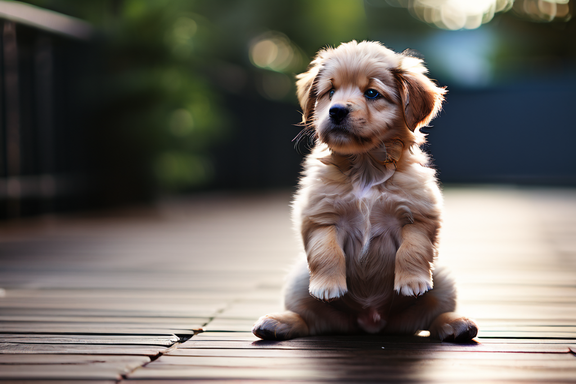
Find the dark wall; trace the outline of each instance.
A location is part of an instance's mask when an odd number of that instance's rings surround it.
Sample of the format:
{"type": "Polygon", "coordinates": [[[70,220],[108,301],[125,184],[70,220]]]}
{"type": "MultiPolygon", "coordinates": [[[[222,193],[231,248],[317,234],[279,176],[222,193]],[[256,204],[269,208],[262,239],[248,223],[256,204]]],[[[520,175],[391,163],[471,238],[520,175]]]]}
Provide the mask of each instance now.
{"type": "Polygon", "coordinates": [[[433,128],[429,129],[429,150],[433,154],[440,178],[444,182],[473,183],[508,183],[558,185],[576,185],[576,81],[572,79],[559,79],[555,81],[539,82],[524,82],[506,86],[475,90],[450,90],[447,96],[444,110],[438,118],[432,122],[433,128]]]}
{"type": "Polygon", "coordinates": [[[300,171],[300,164],[302,157],[292,141],[301,129],[297,124],[301,121],[301,115],[296,106],[291,104],[274,102],[262,98],[254,97],[230,96],[226,100],[227,108],[231,122],[236,128],[226,140],[212,151],[215,167],[213,188],[226,189],[238,188],[243,189],[282,188],[290,187],[295,185],[300,171]]]}
{"type": "MultiPolygon", "coordinates": [[[[428,135],[427,151],[431,154],[441,183],[495,183],[541,185],[576,185],[576,81],[559,79],[536,82],[524,82],[505,86],[476,89],[449,88],[443,110],[425,131],[428,135]]],[[[295,148],[292,140],[300,129],[297,125],[301,117],[297,106],[254,98],[238,97],[228,99],[229,108],[238,127],[233,136],[215,150],[216,165],[214,186],[218,188],[265,188],[294,186],[297,180],[302,156],[295,148]]]]}

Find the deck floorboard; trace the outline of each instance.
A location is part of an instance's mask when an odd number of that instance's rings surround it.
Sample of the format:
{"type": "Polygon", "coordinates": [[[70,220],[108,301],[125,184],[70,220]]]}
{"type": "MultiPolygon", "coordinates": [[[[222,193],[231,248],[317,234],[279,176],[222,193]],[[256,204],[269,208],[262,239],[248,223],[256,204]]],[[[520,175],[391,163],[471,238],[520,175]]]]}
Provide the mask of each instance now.
{"type": "Polygon", "coordinates": [[[576,383],[576,190],[478,187],[445,188],[445,214],[439,262],[450,267],[459,287],[459,311],[477,320],[481,330],[474,342],[466,344],[441,343],[424,336],[319,336],[279,342],[261,341],[249,332],[259,316],[279,310],[283,279],[300,250],[292,230],[287,192],[239,196],[216,195],[163,203],[156,207],[82,215],[56,216],[0,223],[0,380],[4,383],[79,383],[102,384],[207,383],[286,382],[309,383],[496,383],[576,383]]]}

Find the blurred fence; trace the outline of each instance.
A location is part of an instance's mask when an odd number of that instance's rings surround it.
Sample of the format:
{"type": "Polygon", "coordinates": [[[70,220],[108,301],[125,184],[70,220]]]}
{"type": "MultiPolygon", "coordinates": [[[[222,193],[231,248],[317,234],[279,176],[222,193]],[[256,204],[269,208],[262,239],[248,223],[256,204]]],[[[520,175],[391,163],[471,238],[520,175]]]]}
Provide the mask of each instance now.
{"type": "Polygon", "coordinates": [[[50,212],[56,209],[73,209],[80,203],[82,192],[85,188],[86,161],[85,156],[86,144],[81,125],[82,106],[73,89],[77,83],[79,74],[85,69],[79,64],[77,52],[87,48],[85,40],[91,35],[91,28],[85,23],[62,15],[16,3],[1,3],[0,11],[0,218],[12,218],[32,214],[50,212]]]}

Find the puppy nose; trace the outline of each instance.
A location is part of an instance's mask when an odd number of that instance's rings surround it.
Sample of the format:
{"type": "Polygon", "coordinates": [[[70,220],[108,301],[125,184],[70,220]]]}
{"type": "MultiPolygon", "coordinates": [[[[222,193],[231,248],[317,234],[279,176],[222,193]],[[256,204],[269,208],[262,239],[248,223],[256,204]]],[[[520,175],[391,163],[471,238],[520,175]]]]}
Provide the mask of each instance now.
{"type": "Polygon", "coordinates": [[[333,123],[341,123],[346,117],[349,113],[349,109],[345,106],[344,105],[336,104],[330,108],[329,113],[330,118],[333,123]]]}

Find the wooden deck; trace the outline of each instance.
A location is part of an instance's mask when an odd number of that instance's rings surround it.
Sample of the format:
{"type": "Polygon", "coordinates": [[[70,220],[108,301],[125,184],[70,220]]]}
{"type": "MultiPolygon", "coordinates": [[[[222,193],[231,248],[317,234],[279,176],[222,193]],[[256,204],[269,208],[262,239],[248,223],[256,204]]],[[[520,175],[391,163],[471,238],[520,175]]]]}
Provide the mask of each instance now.
{"type": "Polygon", "coordinates": [[[0,225],[0,372],[0,379],[11,381],[116,383],[217,382],[315,382],[464,383],[499,382],[511,383],[576,382],[576,190],[483,188],[446,189],[446,211],[441,254],[442,262],[451,266],[460,287],[460,311],[476,319],[481,329],[476,343],[464,345],[436,342],[422,336],[406,337],[347,336],[306,338],[283,342],[262,342],[250,334],[251,326],[259,316],[278,309],[282,279],[297,253],[296,238],[290,226],[288,193],[251,196],[214,196],[164,204],[155,210],[133,210],[88,216],[50,217],[0,225]]]}

